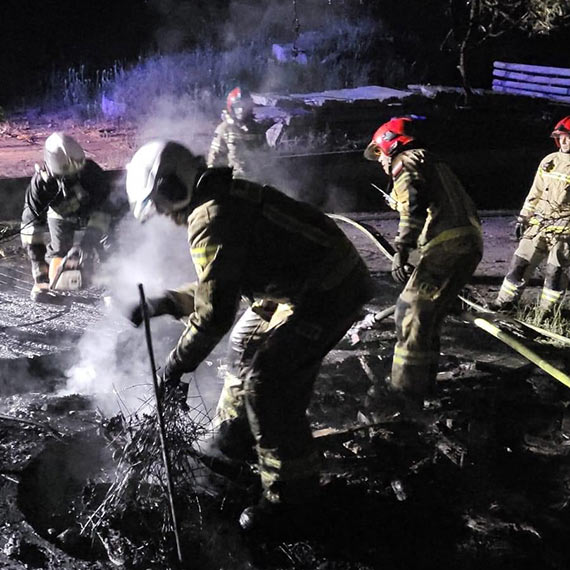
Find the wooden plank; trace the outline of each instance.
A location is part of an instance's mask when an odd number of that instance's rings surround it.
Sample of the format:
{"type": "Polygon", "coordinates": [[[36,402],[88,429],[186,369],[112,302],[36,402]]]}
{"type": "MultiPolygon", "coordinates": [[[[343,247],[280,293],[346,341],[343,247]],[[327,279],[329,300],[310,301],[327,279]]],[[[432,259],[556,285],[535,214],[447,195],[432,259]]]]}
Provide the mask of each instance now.
{"type": "Polygon", "coordinates": [[[570,87],[570,78],[556,77],[540,75],[535,75],[495,69],[493,71],[493,76],[510,80],[549,85],[558,85],[570,87]]]}
{"type": "Polygon", "coordinates": [[[543,75],[550,75],[566,77],[570,77],[570,68],[540,66],[534,65],[496,61],[495,60],[494,65],[495,68],[509,70],[533,73],[543,75]]]}
{"type": "Polygon", "coordinates": [[[561,96],[570,96],[570,88],[544,85],[539,85],[531,83],[495,79],[493,82],[493,89],[495,86],[519,89],[523,89],[527,91],[543,93],[561,96]]]}
{"type": "Polygon", "coordinates": [[[513,88],[493,85],[493,91],[515,95],[521,95],[533,97],[549,99],[549,100],[562,102],[565,103],[570,103],[570,97],[559,96],[551,95],[544,93],[513,88]]]}

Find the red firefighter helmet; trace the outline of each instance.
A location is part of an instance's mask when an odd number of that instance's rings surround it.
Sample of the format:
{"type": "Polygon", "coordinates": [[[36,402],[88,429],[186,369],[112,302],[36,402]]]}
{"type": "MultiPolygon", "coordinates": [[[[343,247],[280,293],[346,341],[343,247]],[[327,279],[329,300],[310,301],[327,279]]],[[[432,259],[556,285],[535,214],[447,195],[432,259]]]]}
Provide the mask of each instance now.
{"type": "Polygon", "coordinates": [[[252,113],[254,104],[250,94],[248,90],[237,86],[230,91],[226,100],[226,105],[228,113],[235,119],[242,120],[252,113]]]}
{"type": "Polygon", "coordinates": [[[556,125],[550,136],[553,137],[558,148],[560,148],[560,144],[558,138],[562,134],[570,135],[570,116],[566,116],[566,117],[560,120],[556,125]]]}
{"type": "Polygon", "coordinates": [[[409,117],[396,117],[381,125],[374,134],[371,141],[365,151],[364,156],[369,160],[377,161],[380,154],[381,153],[387,156],[392,156],[404,146],[415,140],[415,137],[411,135],[411,126],[413,119],[409,117]]]}

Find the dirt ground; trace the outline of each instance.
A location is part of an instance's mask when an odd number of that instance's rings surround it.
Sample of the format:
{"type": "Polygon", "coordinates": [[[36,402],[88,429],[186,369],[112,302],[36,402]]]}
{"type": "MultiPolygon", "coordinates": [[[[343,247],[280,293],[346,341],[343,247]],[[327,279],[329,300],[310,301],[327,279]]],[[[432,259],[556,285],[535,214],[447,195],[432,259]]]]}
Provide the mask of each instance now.
{"type": "MultiPolygon", "coordinates": [[[[228,482],[199,467],[192,500],[181,514],[186,568],[254,570],[265,569],[341,570],[463,568],[566,570],[570,563],[568,536],[570,529],[570,390],[459,316],[451,316],[444,327],[436,395],[425,402],[421,421],[386,412],[386,422],[372,429],[349,431],[352,426],[365,421],[365,395],[373,380],[387,375],[394,341],[394,323],[390,317],[372,327],[354,328],[324,361],[309,414],[323,458],[323,498],[303,516],[264,539],[246,539],[237,531],[236,516],[256,495],[255,477],[228,482]]],[[[92,395],[61,393],[67,372],[77,358],[80,340],[107,317],[105,284],[72,298],[66,306],[41,308],[31,303],[27,294],[31,285],[27,262],[15,242],[9,243],[0,259],[0,334],[3,346],[0,361],[0,568],[101,569],[122,566],[126,568],[174,568],[167,555],[156,552],[159,538],[170,534],[154,519],[123,518],[115,525],[123,555],[117,557],[103,533],[80,533],[94,509],[92,489],[111,484],[119,456],[108,437],[109,420],[92,395]]],[[[513,251],[512,216],[484,216],[485,254],[471,285],[472,296],[479,301],[490,300],[497,291],[513,251]]],[[[2,176],[28,174],[51,127],[27,137],[25,129],[0,134],[0,156],[10,156],[10,162],[2,161],[2,176]]],[[[377,294],[366,310],[374,313],[394,304],[399,288],[390,278],[388,262],[365,236],[348,226],[344,228],[366,260],[377,282],[377,294]]],[[[132,138],[128,133],[106,134],[98,126],[89,131],[72,132],[106,169],[122,166],[132,138]]],[[[366,213],[353,216],[373,226],[391,241],[397,229],[397,220],[389,214],[366,213]]],[[[562,369],[569,370],[569,352],[543,341],[528,344],[562,369]]],[[[141,335],[112,320],[108,329],[129,337],[116,350],[144,342],[141,335]]],[[[524,299],[531,303],[539,291],[537,279],[524,299]]],[[[209,358],[210,363],[223,360],[223,350],[209,358]]]]}
{"type": "Polygon", "coordinates": [[[0,169],[0,178],[16,178],[30,176],[34,171],[34,164],[42,161],[44,140],[55,130],[65,131],[75,138],[83,147],[88,157],[97,161],[104,170],[123,169],[134,151],[134,130],[128,125],[114,122],[104,123],[78,123],[70,120],[66,121],[44,119],[40,122],[36,121],[32,123],[26,120],[20,120],[8,121],[0,125],[0,155],[2,159],[0,169]]]}

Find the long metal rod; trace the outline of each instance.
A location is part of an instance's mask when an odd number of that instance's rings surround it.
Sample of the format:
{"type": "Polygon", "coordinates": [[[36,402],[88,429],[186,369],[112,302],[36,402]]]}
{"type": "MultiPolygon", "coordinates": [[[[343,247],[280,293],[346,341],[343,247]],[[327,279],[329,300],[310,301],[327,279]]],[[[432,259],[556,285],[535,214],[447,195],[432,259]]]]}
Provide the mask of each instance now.
{"type": "Polygon", "coordinates": [[[176,510],[170,461],[167,446],[164,422],[160,394],[153,349],[149,315],[143,285],[138,283],[140,298],[140,303],[141,311],[145,328],[145,333],[151,368],[151,373],[153,381],[153,386],[156,404],[156,413],[163,461],[167,478],[167,490],[171,516],[173,525],[178,560],[182,565],[183,559],[176,510]]]}

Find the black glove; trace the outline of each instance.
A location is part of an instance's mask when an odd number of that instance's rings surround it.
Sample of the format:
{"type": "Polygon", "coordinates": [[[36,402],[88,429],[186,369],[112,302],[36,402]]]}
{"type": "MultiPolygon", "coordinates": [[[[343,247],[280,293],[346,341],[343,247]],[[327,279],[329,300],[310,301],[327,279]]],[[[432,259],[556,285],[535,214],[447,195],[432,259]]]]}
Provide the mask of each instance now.
{"type": "Polygon", "coordinates": [[[394,255],[392,262],[392,266],[391,273],[394,280],[402,284],[407,282],[412,272],[412,267],[407,263],[409,255],[409,250],[405,248],[400,248],[394,255]]]}
{"type": "Polygon", "coordinates": [[[515,235],[516,239],[520,241],[525,231],[528,226],[528,219],[521,216],[520,216],[516,218],[515,227],[515,235]]]}
{"type": "Polygon", "coordinates": [[[178,404],[184,407],[187,406],[186,401],[188,392],[189,384],[185,382],[181,382],[181,378],[183,374],[174,356],[174,351],[172,351],[167,358],[165,366],[160,380],[159,391],[159,396],[164,399],[175,399],[178,404]]]}
{"type": "MultiPolygon", "coordinates": [[[[164,295],[159,297],[147,298],[146,301],[148,314],[149,318],[166,314],[170,314],[179,319],[181,315],[172,298],[167,295],[164,295]]],[[[127,317],[137,328],[142,323],[143,317],[140,303],[137,304],[130,307],[127,311],[127,317]]]]}

